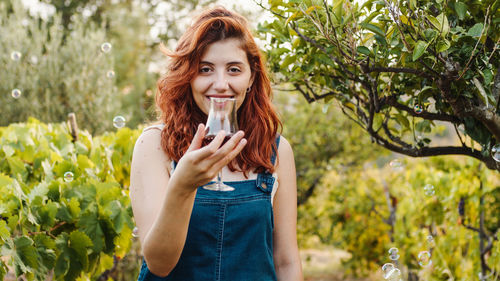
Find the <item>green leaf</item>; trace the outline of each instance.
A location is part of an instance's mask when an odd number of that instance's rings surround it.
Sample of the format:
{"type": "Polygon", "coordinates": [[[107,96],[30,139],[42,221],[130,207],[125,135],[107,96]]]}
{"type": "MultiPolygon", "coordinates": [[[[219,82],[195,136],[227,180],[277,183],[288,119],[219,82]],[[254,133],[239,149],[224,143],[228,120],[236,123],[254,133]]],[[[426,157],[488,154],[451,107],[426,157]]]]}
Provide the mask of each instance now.
{"type": "Polygon", "coordinates": [[[358,46],[357,48],[357,52],[364,54],[368,56],[371,54],[369,49],[367,47],[363,46],[358,46]]]}
{"type": "Polygon", "coordinates": [[[21,236],[14,239],[15,250],[14,263],[15,269],[18,276],[23,273],[32,272],[36,269],[38,264],[37,257],[37,253],[35,248],[33,245],[33,240],[25,236],[21,236]]]}
{"type": "Polygon", "coordinates": [[[48,184],[45,182],[41,182],[34,187],[27,196],[30,202],[31,202],[37,197],[39,197],[43,199],[45,198],[48,192],[48,184]]]}
{"type": "Polygon", "coordinates": [[[445,37],[448,33],[450,29],[448,20],[445,14],[446,13],[440,13],[442,14],[438,15],[436,19],[438,20],[439,24],[439,28],[438,28],[441,32],[442,37],[445,37]]]}
{"type": "Polygon", "coordinates": [[[84,170],[88,168],[94,168],[95,165],[94,164],[87,156],[81,154],[77,156],[77,164],[79,169],[84,170]]]}
{"type": "Polygon", "coordinates": [[[75,251],[78,257],[78,261],[82,264],[83,268],[83,270],[87,270],[88,266],[88,251],[93,245],[93,244],[90,238],[84,233],[80,231],[76,230],[70,234],[69,239],[69,247],[75,251]]]}
{"type": "Polygon", "coordinates": [[[481,23],[476,23],[475,25],[468,30],[467,35],[474,37],[479,37],[481,35],[483,28],[483,24],[481,23]]]}
{"type": "Polygon", "coordinates": [[[53,268],[55,266],[56,256],[55,250],[56,248],[56,244],[54,240],[50,237],[47,235],[43,234],[39,234],[34,237],[34,240],[36,247],[38,255],[41,257],[41,261],[46,268],[49,269],[53,268]]]}
{"type": "Polygon", "coordinates": [[[414,51],[413,49],[413,54],[412,58],[414,62],[415,61],[422,56],[427,48],[428,45],[429,44],[423,41],[419,40],[415,46],[414,51]]]}
{"type": "MultiPolygon", "coordinates": [[[[56,261],[54,272],[56,277],[60,277],[66,275],[67,271],[68,273],[69,267],[70,257],[64,252],[64,253],[59,255],[56,261]]],[[[57,279],[60,280],[60,278],[57,279]]]]}
{"type": "Polygon", "coordinates": [[[8,228],[7,225],[6,221],[2,220],[0,220],[0,239],[5,242],[10,236],[10,233],[8,228]]]}
{"type": "Polygon", "coordinates": [[[11,157],[7,157],[7,161],[9,165],[11,171],[11,175],[15,176],[15,175],[19,174],[23,176],[24,177],[22,178],[27,177],[28,173],[25,167],[23,162],[19,157],[15,156],[11,157]]]}
{"type": "Polygon", "coordinates": [[[362,27],[367,29],[371,31],[380,36],[385,38],[385,32],[379,27],[375,25],[368,23],[362,23],[361,25],[362,27]]]}
{"type": "Polygon", "coordinates": [[[38,211],[38,215],[40,223],[42,226],[51,227],[55,222],[57,212],[60,211],[59,204],[51,201],[48,201],[47,203],[42,206],[41,207],[38,211]]]}
{"type": "Polygon", "coordinates": [[[294,55],[290,56],[287,56],[283,61],[280,66],[281,69],[284,70],[288,70],[288,66],[292,63],[294,63],[296,60],[296,56],[294,55]]]}
{"type": "Polygon", "coordinates": [[[111,220],[113,221],[115,230],[119,233],[122,229],[124,225],[126,219],[125,216],[126,216],[122,210],[123,210],[123,208],[121,204],[118,200],[113,200],[115,201],[110,202],[108,207],[111,212],[111,220]]]}
{"type": "Polygon", "coordinates": [[[463,20],[465,17],[467,10],[467,5],[461,2],[456,2],[454,6],[456,12],[460,20],[463,20]]]}
{"type": "Polygon", "coordinates": [[[405,116],[401,114],[398,114],[395,116],[398,123],[402,126],[406,128],[409,128],[410,126],[410,124],[406,116],[405,116]]]}
{"type": "Polygon", "coordinates": [[[104,233],[102,228],[99,222],[99,219],[97,213],[97,207],[93,207],[88,209],[81,217],[77,225],[94,243],[93,248],[94,252],[101,252],[104,247],[104,233]]]}
{"type": "Polygon", "coordinates": [[[449,41],[445,39],[443,40],[438,41],[436,48],[438,52],[443,52],[449,49],[451,45],[449,41]]]}
{"type": "Polygon", "coordinates": [[[424,31],[424,35],[425,39],[427,42],[431,42],[436,38],[438,33],[437,32],[436,30],[429,28],[425,30],[424,31]]]}
{"type": "Polygon", "coordinates": [[[494,77],[493,73],[490,69],[486,68],[482,71],[482,73],[484,78],[484,82],[485,86],[489,86],[492,81],[493,81],[493,77],[494,77]]]}
{"type": "Polygon", "coordinates": [[[429,120],[424,120],[415,124],[415,130],[420,132],[424,132],[428,133],[431,132],[431,122],[430,124],[429,120]]]}
{"type": "Polygon", "coordinates": [[[383,120],[383,118],[381,114],[375,114],[373,121],[373,123],[372,127],[374,131],[378,131],[382,126],[383,120]]]}
{"type": "Polygon", "coordinates": [[[437,30],[441,30],[441,25],[439,21],[436,17],[434,17],[431,15],[427,15],[427,18],[431,23],[437,30]]]}
{"type": "Polygon", "coordinates": [[[294,20],[297,16],[299,13],[299,11],[297,11],[294,13],[286,20],[285,25],[288,25],[289,22],[294,20]]]}
{"type": "Polygon", "coordinates": [[[0,187],[5,187],[11,184],[12,184],[13,181],[12,178],[11,178],[4,174],[0,172],[0,187]]]}

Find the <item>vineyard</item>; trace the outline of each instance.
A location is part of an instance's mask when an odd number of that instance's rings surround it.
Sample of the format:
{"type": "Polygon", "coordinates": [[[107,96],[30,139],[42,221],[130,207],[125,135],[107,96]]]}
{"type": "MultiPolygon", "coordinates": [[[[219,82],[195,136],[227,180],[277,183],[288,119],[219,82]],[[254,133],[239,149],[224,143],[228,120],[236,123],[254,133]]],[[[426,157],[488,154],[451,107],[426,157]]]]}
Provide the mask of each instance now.
{"type": "MultiPolygon", "coordinates": [[[[274,103],[283,123],[283,134],[293,147],[297,173],[298,238],[305,281],[357,280],[430,281],[500,281],[500,0],[405,1],[271,0],[255,2],[256,10],[234,7],[247,17],[262,43],[273,85],[274,103]]],[[[98,1],[92,0],[38,1],[39,11],[18,1],[6,0],[0,3],[0,117],[0,280],[128,281],[137,279],[142,257],[129,198],[130,165],[134,146],[145,125],[156,121],[154,98],[165,58],[160,51],[160,44],[172,49],[183,30],[183,19],[193,11],[219,2],[214,0],[158,1],[98,1]]]]}

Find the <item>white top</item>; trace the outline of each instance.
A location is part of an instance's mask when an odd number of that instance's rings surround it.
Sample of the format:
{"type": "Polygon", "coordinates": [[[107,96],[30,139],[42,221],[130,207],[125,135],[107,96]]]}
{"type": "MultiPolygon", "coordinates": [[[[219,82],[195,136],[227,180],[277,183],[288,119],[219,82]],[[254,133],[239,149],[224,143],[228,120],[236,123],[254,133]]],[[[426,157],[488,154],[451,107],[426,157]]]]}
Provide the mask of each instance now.
{"type": "MultiPolygon", "coordinates": [[[[231,173],[227,166],[223,168],[222,173],[222,178],[226,181],[236,181],[241,180],[240,178],[236,179],[234,173],[231,173]]],[[[276,172],[274,172],[272,176],[275,178],[274,184],[271,195],[271,202],[273,205],[274,197],[275,195],[279,185],[278,180],[278,176],[276,172]]],[[[143,131],[143,132],[150,129],[156,129],[163,130],[163,129],[165,125],[163,124],[156,124],[158,125],[153,125],[146,127],[143,131]]],[[[248,180],[256,180],[258,175],[258,174],[252,171],[250,171],[248,175],[248,180]]],[[[174,164],[173,160],[171,166],[172,164],[171,170],[173,170],[173,162],[174,164]]]]}

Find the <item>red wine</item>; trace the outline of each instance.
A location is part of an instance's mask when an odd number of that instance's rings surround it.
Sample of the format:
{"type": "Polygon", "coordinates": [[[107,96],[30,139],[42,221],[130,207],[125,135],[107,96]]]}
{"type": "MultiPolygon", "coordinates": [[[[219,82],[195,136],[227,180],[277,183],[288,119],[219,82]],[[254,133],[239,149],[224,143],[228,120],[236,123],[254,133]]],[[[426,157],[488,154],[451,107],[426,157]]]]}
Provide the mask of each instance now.
{"type": "MultiPolygon", "coordinates": [[[[215,137],[215,135],[208,135],[206,136],[205,136],[202,142],[202,145],[205,146],[211,143],[211,142],[215,137]]],[[[221,145],[222,147],[233,135],[234,134],[230,134],[225,136],[223,141],[221,145]]]]}

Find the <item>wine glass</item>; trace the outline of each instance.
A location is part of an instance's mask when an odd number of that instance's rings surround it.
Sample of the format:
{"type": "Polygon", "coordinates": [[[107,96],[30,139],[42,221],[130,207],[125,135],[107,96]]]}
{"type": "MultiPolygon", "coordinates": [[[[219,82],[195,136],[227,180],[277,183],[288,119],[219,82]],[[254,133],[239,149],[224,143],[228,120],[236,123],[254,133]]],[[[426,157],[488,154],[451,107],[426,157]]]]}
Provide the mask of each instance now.
{"type": "MultiPolygon", "coordinates": [[[[224,98],[210,97],[210,107],[207,121],[205,126],[206,130],[205,136],[203,141],[203,145],[209,144],[215,137],[219,131],[224,130],[226,135],[222,144],[223,146],[238,130],[236,100],[233,98],[224,98]]],[[[222,170],[218,172],[217,179],[214,183],[203,186],[204,189],[216,191],[234,191],[233,187],[227,185],[222,182],[222,170]]]]}

